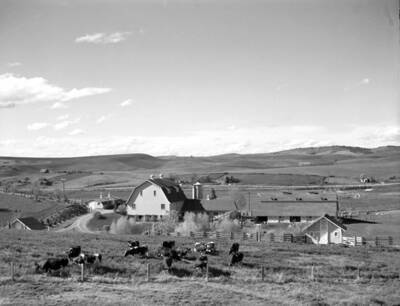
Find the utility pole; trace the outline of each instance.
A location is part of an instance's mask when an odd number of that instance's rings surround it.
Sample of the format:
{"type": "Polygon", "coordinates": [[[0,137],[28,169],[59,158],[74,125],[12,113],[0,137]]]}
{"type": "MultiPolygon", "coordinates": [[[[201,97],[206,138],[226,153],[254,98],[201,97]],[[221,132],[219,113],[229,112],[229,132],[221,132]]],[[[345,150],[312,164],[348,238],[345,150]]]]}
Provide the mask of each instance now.
{"type": "Polygon", "coordinates": [[[248,192],[248,202],[249,216],[251,216],[251,207],[250,196],[250,192],[248,192]]]}

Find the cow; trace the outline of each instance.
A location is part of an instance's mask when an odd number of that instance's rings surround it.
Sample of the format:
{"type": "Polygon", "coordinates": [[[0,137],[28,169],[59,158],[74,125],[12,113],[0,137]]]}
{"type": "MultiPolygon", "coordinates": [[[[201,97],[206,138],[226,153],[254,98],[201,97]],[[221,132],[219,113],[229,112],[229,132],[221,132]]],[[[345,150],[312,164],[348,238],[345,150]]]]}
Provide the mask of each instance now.
{"type": "Polygon", "coordinates": [[[133,256],[137,254],[140,254],[142,256],[148,256],[148,247],[146,246],[137,246],[139,247],[134,247],[129,249],[125,251],[124,256],[125,257],[129,256],[127,255],[131,255],[133,256]]]}
{"type": "Polygon", "coordinates": [[[193,250],[195,251],[193,252],[205,252],[207,247],[206,248],[206,244],[202,242],[196,242],[193,250]]]}
{"type": "Polygon", "coordinates": [[[171,267],[173,262],[173,260],[172,256],[163,256],[163,259],[164,265],[168,270],[169,273],[171,271],[171,267]]]}
{"type": "Polygon", "coordinates": [[[175,241],[171,240],[172,241],[163,241],[162,244],[162,248],[169,249],[171,249],[175,247],[175,241]]]}
{"type": "Polygon", "coordinates": [[[40,268],[40,265],[36,263],[35,262],[36,267],[36,271],[39,271],[40,269],[46,272],[48,272],[54,270],[58,270],[67,266],[69,262],[69,259],[67,258],[48,258],[40,268]]]}
{"type": "Polygon", "coordinates": [[[128,243],[131,248],[135,247],[139,247],[140,246],[140,242],[138,241],[128,241],[128,243]]]}
{"type": "Polygon", "coordinates": [[[98,253],[92,254],[87,254],[81,253],[74,261],[75,263],[80,264],[88,264],[101,263],[102,257],[102,255],[98,253]]]}
{"type": "Polygon", "coordinates": [[[197,260],[195,264],[195,268],[197,269],[201,269],[202,271],[207,267],[208,261],[208,257],[206,255],[202,254],[201,254],[199,258],[197,260]]]}
{"type": "Polygon", "coordinates": [[[68,257],[71,261],[74,258],[78,257],[81,253],[81,247],[79,246],[73,246],[75,247],[71,247],[67,252],[68,257]]]}
{"type": "Polygon", "coordinates": [[[233,266],[237,264],[242,263],[244,255],[242,252],[236,252],[232,254],[229,266],[233,266]]]}
{"type": "Polygon", "coordinates": [[[206,248],[205,253],[211,255],[213,255],[217,253],[216,249],[215,244],[214,242],[210,242],[206,243],[206,248]]]}
{"type": "Polygon", "coordinates": [[[235,242],[236,243],[233,243],[230,249],[229,254],[229,255],[237,253],[239,250],[239,245],[240,247],[239,243],[235,242]]]}

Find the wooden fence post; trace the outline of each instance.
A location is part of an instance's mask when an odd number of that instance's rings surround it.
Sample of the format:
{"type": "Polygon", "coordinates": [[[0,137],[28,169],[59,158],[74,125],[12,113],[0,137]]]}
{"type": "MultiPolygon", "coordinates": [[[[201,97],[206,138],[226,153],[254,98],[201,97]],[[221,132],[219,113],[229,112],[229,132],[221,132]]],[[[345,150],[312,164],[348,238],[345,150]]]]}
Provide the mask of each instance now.
{"type": "Polygon", "coordinates": [[[313,282],[314,280],[314,265],[312,264],[311,269],[310,278],[313,282]]]}
{"type": "Polygon", "coordinates": [[[206,282],[210,281],[209,280],[209,265],[207,260],[206,269],[206,282]]]}
{"type": "Polygon", "coordinates": [[[263,265],[261,268],[261,277],[262,281],[264,281],[265,275],[265,269],[263,265]]]}
{"type": "Polygon", "coordinates": [[[11,261],[11,268],[10,266],[11,270],[11,280],[14,281],[15,280],[14,275],[14,263],[15,262],[11,261]]]}
{"type": "Polygon", "coordinates": [[[81,267],[81,281],[84,282],[84,265],[82,262],[81,267]]]}
{"type": "Polygon", "coordinates": [[[147,282],[151,281],[150,280],[150,265],[148,262],[147,264],[146,279],[147,282]]]}

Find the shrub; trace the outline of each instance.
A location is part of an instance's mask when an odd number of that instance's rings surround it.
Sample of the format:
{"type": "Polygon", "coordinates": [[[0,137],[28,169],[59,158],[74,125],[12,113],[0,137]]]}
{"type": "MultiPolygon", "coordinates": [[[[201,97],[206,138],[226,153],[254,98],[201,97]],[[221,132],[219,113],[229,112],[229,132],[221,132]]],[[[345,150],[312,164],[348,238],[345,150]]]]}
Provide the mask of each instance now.
{"type": "Polygon", "coordinates": [[[197,214],[189,212],[190,213],[185,213],[184,217],[184,221],[178,225],[175,231],[180,233],[183,234],[188,234],[191,232],[206,231],[210,230],[210,226],[209,217],[208,215],[203,213],[197,214]]]}
{"type": "Polygon", "coordinates": [[[110,228],[109,232],[113,234],[142,234],[150,229],[148,224],[141,223],[137,223],[131,218],[125,217],[127,216],[123,216],[118,219],[113,221],[110,227],[110,228]]]}
{"type": "Polygon", "coordinates": [[[215,222],[214,225],[216,231],[223,232],[235,232],[240,231],[240,224],[238,220],[237,219],[233,220],[228,217],[226,217],[219,221],[215,222]]]}

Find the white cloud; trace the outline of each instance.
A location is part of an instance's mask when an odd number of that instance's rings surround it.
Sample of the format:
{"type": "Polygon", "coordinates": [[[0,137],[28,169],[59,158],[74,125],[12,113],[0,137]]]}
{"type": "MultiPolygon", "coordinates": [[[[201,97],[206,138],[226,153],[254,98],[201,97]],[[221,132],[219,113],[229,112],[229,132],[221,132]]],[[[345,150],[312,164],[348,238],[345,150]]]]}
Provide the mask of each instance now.
{"type": "Polygon", "coordinates": [[[25,78],[27,77],[16,76],[10,73],[0,75],[0,107],[12,107],[16,105],[28,104],[32,103],[56,101],[51,108],[63,108],[67,105],[61,102],[65,102],[76,99],[110,92],[111,88],[102,88],[90,87],[78,89],[74,88],[70,90],[66,90],[56,85],[50,84],[46,79],[39,77],[25,78]]]}
{"type": "Polygon", "coordinates": [[[120,105],[121,107],[125,107],[131,105],[132,104],[132,100],[130,99],[128,99],[120,103],[120,105]]]}
{"type": "Polygon", "coordinates": [[[102,115],[104,116],[99,117],[96,121],[97,124],[103,123],[107,118],[107,116],[106,116],[102,115]]]}
{"type": "Polygon", "coordinates": [[[400,145],[400,126],[354,126],[340,131],[319,126],[279,126],[271,127],[265,126],[254,128],[237,128],[233,130],[224,129],[212,130],[206,130],[174,136],[156,137],[125,137],[121,136],[87,137],[51,137],[40,137],[36,139],[6,140],[0,141],[0,156],[76,156],[110,154],[136,153],[140,152],[155,155],[198,155],[211,155],[229,153],[264,153],[301,147],[316,146],[341,145],[369,147],[374,147],[388,145],[400,145]]]}
{"type": "Polygon", "coordinates": [[[22,63],[18,62],[9,62],[7,65],[10,67],[17,67],[22,65],[22,63]]]}
{"type": "Polygon", "coordinates": [[[121,42],[127,39],[127,37],[132,33],[128,32],[116,32],[111,34],[101,33],[87,34],[83,36],[76,38],[75,41],[77,43],[85,43],[104,44],[113,44],[121,42]]]}
{"type": "Polygon", "coordinates": [[[56,102],[49,108],[54,109],[65,109],[69,107],[64,103],[62,102],[56,102]]]}
{"type": "Polygon", "coordinates": [[[72,125],[77,124],[80,120],[80,118],[77,118],[73,120],[65,120],[58,123],[54,124],[54,126],[53,126],[55,130],[61,130],[66,128],[72,125]]]}
{"type": "Polygon", "coordinates": [[[27,129],[32,131],[35,130],[39,130],[44,128],[48,126],[49,126],[49,124],[45,122],[34,122],[36,123],[29,124],[27,127],[27,129]]]}
{"type": "Polygon", "coordinates": [[[70,132],[68,134],[72,136],[77,135],[83,134],[85,132],[81,129],[75,129],[70,132]]]}
{"type": "Polygon", "coordinates": [[[56,119],[60,121],[61,120],[65,120],[69,118],[69,114],[64,114],[66,115],[61,115],[56,118],[56,119]]]}

